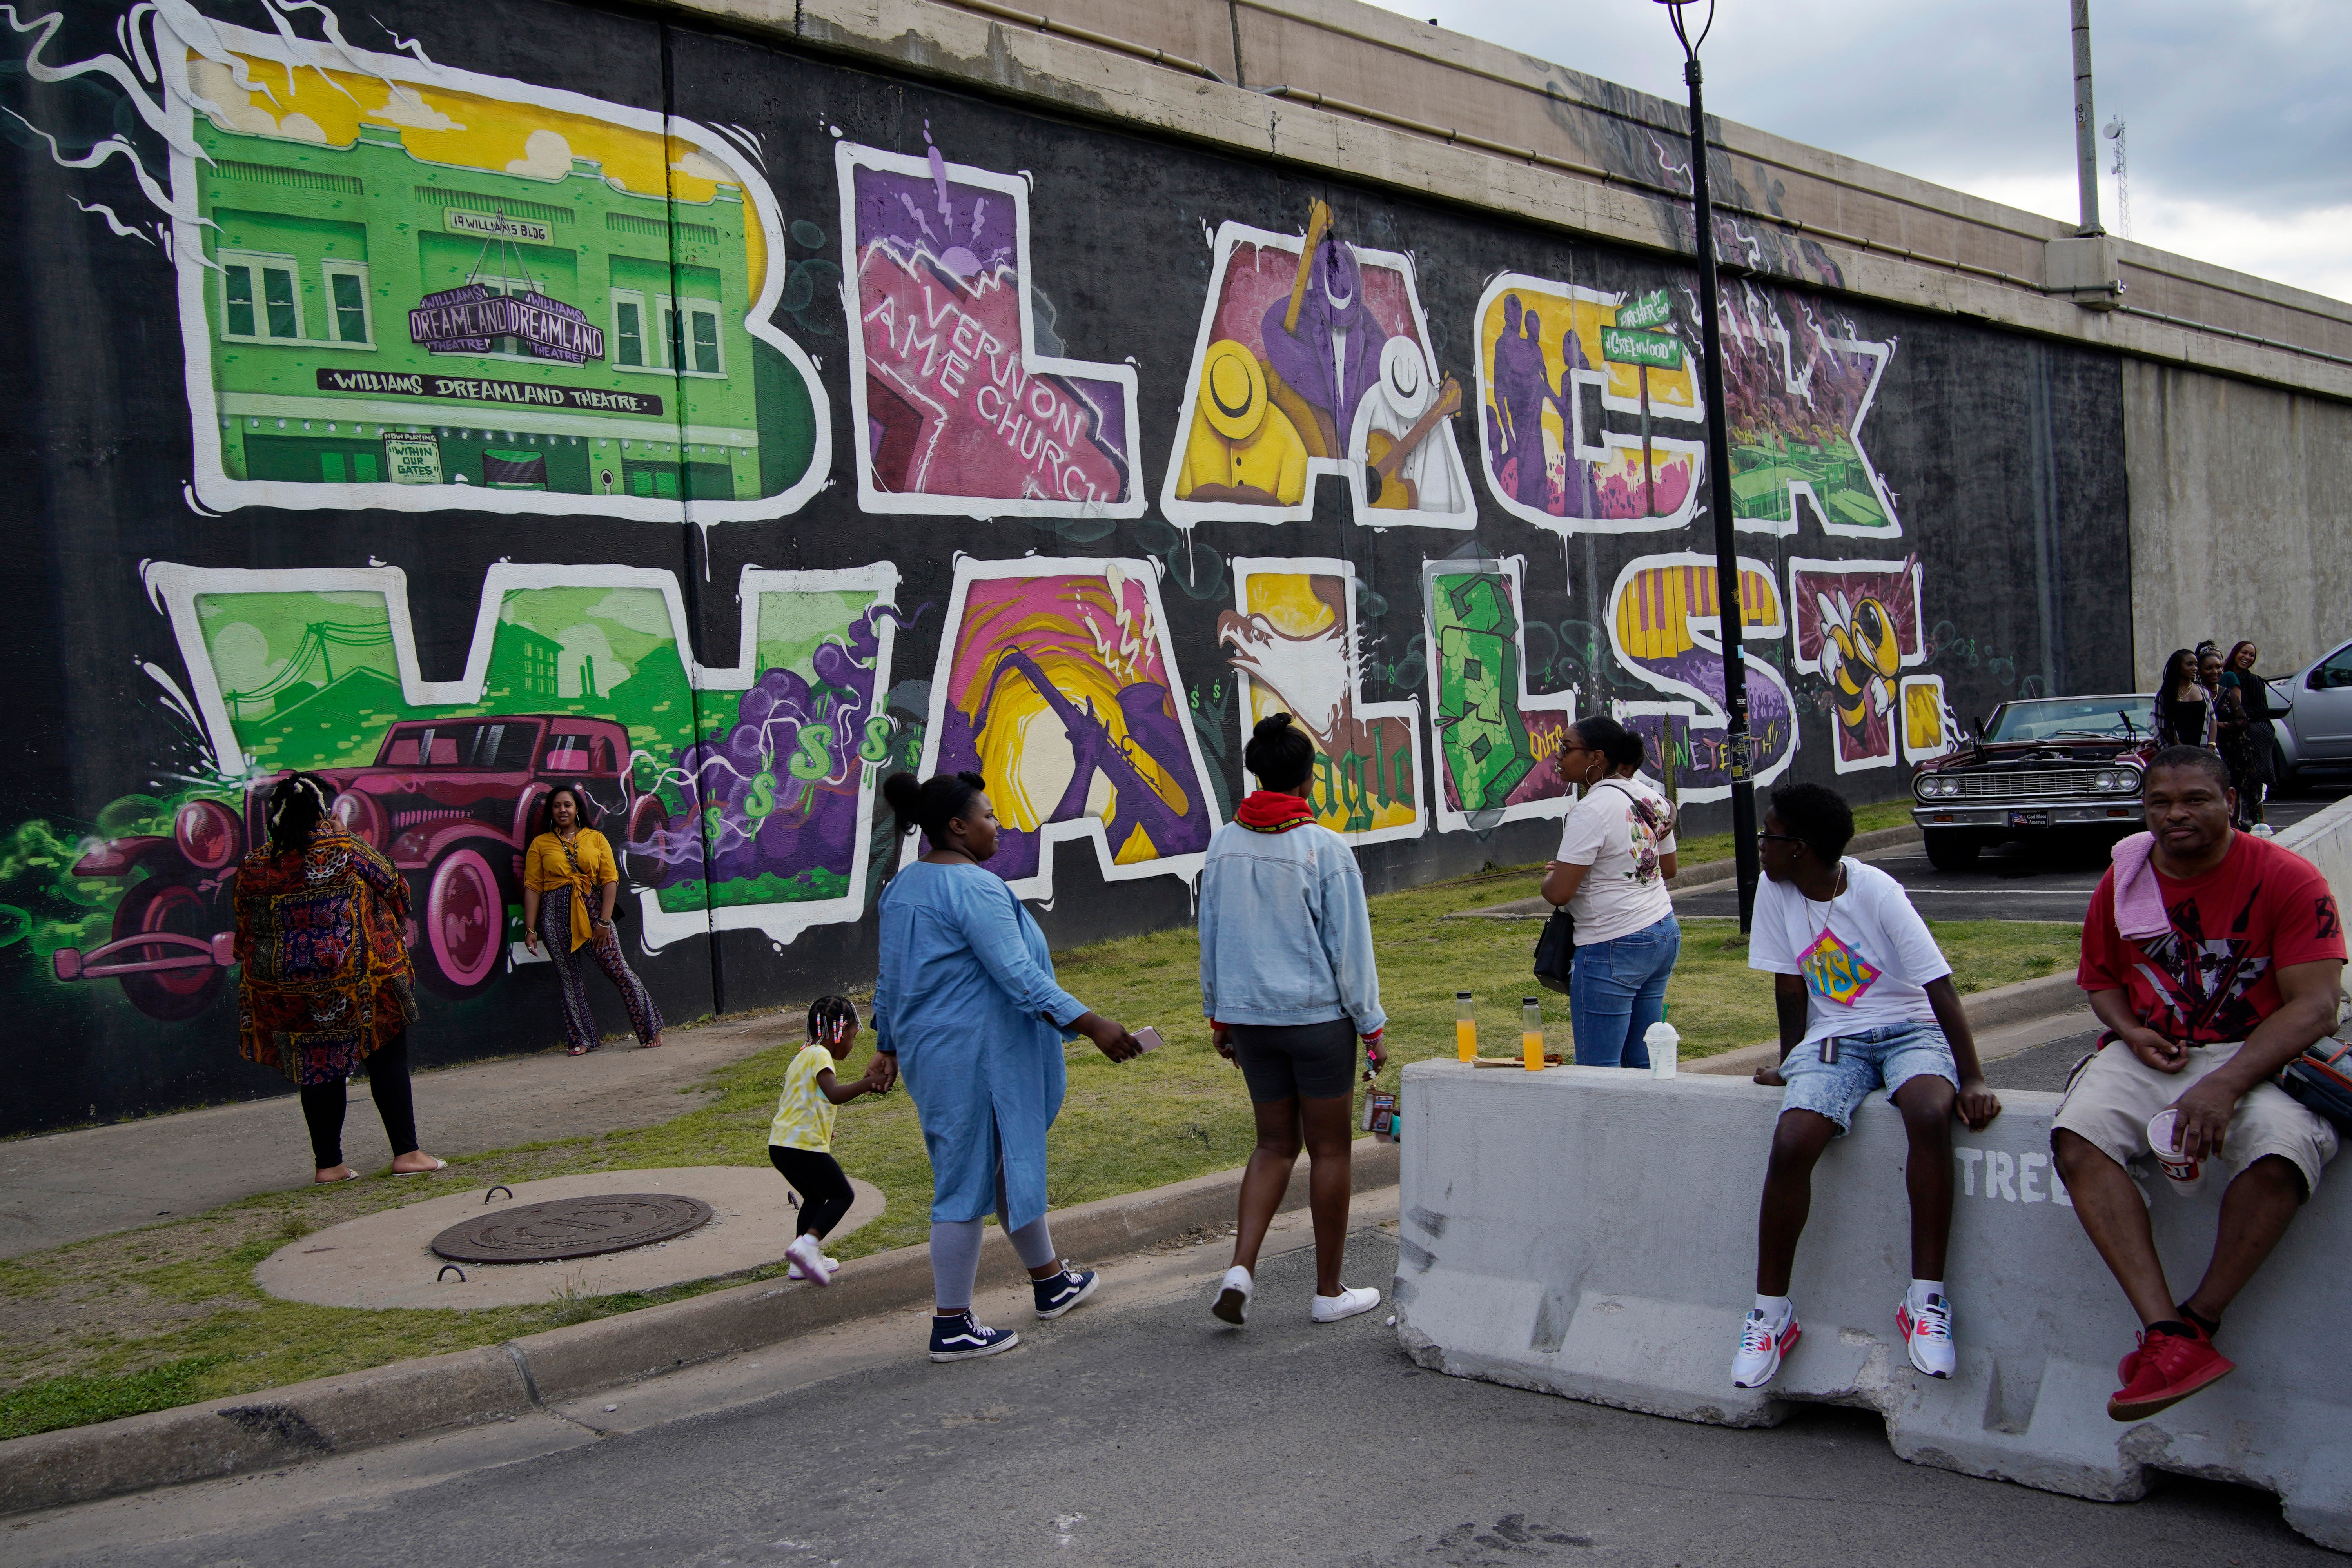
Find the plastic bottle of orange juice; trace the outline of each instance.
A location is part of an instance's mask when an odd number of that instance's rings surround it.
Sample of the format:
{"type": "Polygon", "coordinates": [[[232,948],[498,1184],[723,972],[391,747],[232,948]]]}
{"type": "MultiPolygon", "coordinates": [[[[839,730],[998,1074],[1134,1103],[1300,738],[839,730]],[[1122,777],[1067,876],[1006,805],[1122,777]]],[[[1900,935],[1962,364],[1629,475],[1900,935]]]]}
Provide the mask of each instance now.
{"type": "Polygon", "coordinates": [[[1529,1070],[1541,1070],[1544,1067],[1544,1042],[1540,998],[1529,996],[1523,998],[1523,1030],[1522,1040],[1525,1067],[1529,1070]]]}
{"type": "Polygon", "coordinates": [[[1456,994],[1457,1011],[1456,1028],[1457,1060],[1465,1065],[1474,1062],[1477,1055],[1476,1028],[1472,992],[1461,991],[1456,994]]]}

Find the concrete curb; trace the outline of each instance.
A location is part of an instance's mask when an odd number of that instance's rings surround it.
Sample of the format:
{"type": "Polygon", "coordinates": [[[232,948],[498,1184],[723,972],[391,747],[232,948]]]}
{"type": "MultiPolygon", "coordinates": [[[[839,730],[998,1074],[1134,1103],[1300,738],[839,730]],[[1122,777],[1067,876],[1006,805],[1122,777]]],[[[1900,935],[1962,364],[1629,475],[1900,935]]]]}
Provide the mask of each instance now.
{"type": "MultiPolygon", "coordinates": [[[[0,1515],[51,1508],[169,1485],[272,1468],[444,1430],[504,1419],[585,1394],[804,1334],[846,1321],[922,1305],[929,1300],[930,1273],[927,1244],[847,1261],[829,1289],[780,1280],[754,1282],[680,1301],[479,1347],[209,1402],[0,1442],[0,1515]]],[[[1139,1250],[1233,1217],[1243,1172],[1235,1169],[1054,1212],[1055,1239],[1065,1254],[1094,1262],[1139,1250]]],[[[1399,1180],[1399,1146],[1362,1138],[1354,1144],[1353,1191],[1393,1186],[1399,1180]]],[[[982,1285],[1011,1285],[1024,1273],[1008,1247],[992,1245],[982,1251],[982,1285]]],[[[1307,1184],[1293,1180],[1283,1209],[1305,1206],[1307,1184]]]]}
{"type": "MultiPolygon", "coordinates": [[[[1963,996],[1962,1005],[1973,1030],[1984,1032],[2035,1021],[2087,1006],[2087,995],[2076,984],[2074,973],[2063,970],[2053,974],[1963,996]]],[[[1694,1061],[1685,1071],[1711,1076],[1747,1075],[1779,1058],[1777,1040],[1739,1048],[1694,1061]]]]}
{"type": "MultiPolygon", "coordinates": [[[[1737,861],[1724,858],[1685,868],[1666,884],[1670,892],[1680,893],[1711,889],[1736,880],[1737,861]]],[[[1505,920],[1548,919],[1552,908],[1538,895],[1473,910],[1460,911],[1441,917],[1449,920],[1481,919],[1505,920]]],[[[1848,847],[1848,853],[1864,858],[1920,841],[1922,832],[1916,826],[1904,826],[1857,835],[1848,847]]]]}

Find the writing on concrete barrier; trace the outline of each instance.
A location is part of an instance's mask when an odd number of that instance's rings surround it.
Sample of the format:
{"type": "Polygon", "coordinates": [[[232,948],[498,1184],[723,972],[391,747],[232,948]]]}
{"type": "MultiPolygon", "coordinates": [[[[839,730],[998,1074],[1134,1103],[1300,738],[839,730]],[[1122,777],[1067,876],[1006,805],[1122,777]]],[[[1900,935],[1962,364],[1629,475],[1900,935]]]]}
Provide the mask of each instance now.
{"type": "Polygon", "coordinates": [[[2030,1151],[2017,1155],[2003,1150],[1960,1146],[1955,1149],[1964,1196],[1981,1196],[2021,1204],[2052,1203],[2070,1209],[2073,1205],[2068,1192],[2046,1152],[2030,1151]],[[1979,1178],[1980,1165],[1982,1179],[1980,1194],[1979,1178]]]}

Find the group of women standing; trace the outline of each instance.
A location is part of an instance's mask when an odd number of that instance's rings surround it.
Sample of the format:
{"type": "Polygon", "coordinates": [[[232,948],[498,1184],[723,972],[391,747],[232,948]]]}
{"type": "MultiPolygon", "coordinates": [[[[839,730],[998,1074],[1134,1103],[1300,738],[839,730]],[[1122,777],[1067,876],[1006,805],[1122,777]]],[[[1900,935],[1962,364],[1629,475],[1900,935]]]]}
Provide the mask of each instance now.
{"type": "Polygon", "coordinates": [[[2252,641],[2239,641],[2224,656],[2214,642],[2176,651],[2167,661],[2155,700],[2155,738],[2158,746],[2192,745],[2217,752],[2228,765],[2238,801],[2235,826],[2264,837],[2272,835],[2263,815],[2267,793],[2275,783],[2275,742],[2267,682],[2254,669],[2259,649],[2252,641]]]}
{"type": "MultiPolygon", "coordinates": [[[[886,1080],[903,1076],[916,1103],[934,1175],[930,1258],[936,1297],[929,1353],[936,1362],[991,1355],[1018,1343],[1017,1333],[979,1322],[972,1300],[983,1218],[992,1209],[1031,1279],[1037,1317],[1054,1319],[1092,1296],[1099,1278],[1056,1258],[1046,1214],[1046,1135],[1065,1096],[1064,1040],[1084,1037],[1113,1062],[1131,1061],[1145,1047],[1118,1021],[1099,1016],[1058,985],[1044,934],[1005,882],[984,867],[998,848],[999,825],[981,775],[961,773],[922,781],[897,774],[883,786],[903,832],[921,831],[927,852],[891,880],[879,900],[880,946],[873,1016],[886,1080]]],[[[1381,1294],[1340,1281],[1351,1181],[1350,1120],[1359,1040],[1376,1062],[1383,1024],[1361,877],[1344,838],[1315,823],[1304,795],[1313,767],[1313,742],[1283,713],[1257,725],[1244,759],[1261,784],[1213,838],[1206,854],[1200,908],[1202,998],[1217,1050],[1244,1071],[1258,1133],[1240,1196],[1234,1255],[1212,1309],[1222,1321],[1245,1323],[1259,1252],[1303,1142],[1308,1151],[1318,1278],[1309,1317],[1328,1323],[1371,1310],[1381,1294]]]]}
{"type": "MultiPolygon", "coordinates": [[[[410,898],[406,880],[382,853],[350,831],[333,813],[331,786],[315,774],[296,772],[273,785],[265,811],[267,837],[236,868],[234,901],[241,1057],[282,1072],[296,1086],[313,1148],[316,1183],[355,1180],[340,1145],[348,1082],[363,1066],[394,1154],[394,1174],[427,1174],[446,1163],[419,1151],[407,1061],[406,1029],[417,1016],[414,970],[409,952],[410,898]]],[[[593,805],[571,786],[559,786],[541,799],[524,858],[525,942],[535,953],[542,938],[557,978],[562,1021],[571,1056],[583,1056],[599,1043],[584,978],[583,956],[601,967],[618,989],[641,1045],[660,1047],[664,1024],[657,1005],[623,956],[614,924],[619,873],[609,841],[593,826],[593,805]]]]}

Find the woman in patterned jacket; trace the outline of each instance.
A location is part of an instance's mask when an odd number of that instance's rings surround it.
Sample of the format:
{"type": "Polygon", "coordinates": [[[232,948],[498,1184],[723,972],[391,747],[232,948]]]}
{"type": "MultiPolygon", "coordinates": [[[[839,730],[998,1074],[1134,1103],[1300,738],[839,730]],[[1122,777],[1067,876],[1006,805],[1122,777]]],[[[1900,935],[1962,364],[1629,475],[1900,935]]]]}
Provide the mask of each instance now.
{"type": "Polygon", "coordinates": [[[413,970],[404,940],[409,901],[405,880],[378,851],[348,832],[330,812],[331,789],[316,775],[297,773],[279,780],[266,808],[268,842],[240,863],[235,884],[235,955],[239,967],[239,1050],[245,1058],[280,1071],[296,1086],[314,1151],[315,1183],[353,1180],[360,1173],[344,1162],[341,1142],[348,1079],[365,1063],[373,1096],[394,1152],[393,1173],[421,1174],[442,1169],[446,1163],[420,1151],[415,1127],[404,1032],[415,1016],[413,970]]]}

